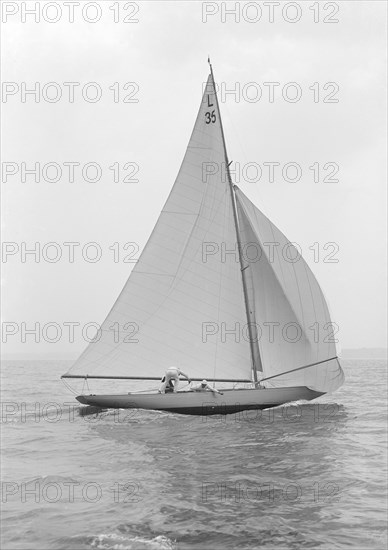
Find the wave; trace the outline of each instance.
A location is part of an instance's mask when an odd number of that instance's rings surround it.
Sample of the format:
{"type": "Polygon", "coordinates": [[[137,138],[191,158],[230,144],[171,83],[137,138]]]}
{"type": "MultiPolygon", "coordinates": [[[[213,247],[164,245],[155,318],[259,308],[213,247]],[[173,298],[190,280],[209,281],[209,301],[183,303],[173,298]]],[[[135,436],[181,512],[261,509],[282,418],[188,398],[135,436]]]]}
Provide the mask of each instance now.
{"type": "Polygon", "coordinates": [[[167,537],[160,535],[150,538],[143,536],[123,535],[115,533],[102,533],[86,537],[82,536],[73,537],[58,541],[58,548],[67,550],[75,548],[80,549],[85,548],[93,548],[101,550],[177,550],[176,543],[167,537]]]}

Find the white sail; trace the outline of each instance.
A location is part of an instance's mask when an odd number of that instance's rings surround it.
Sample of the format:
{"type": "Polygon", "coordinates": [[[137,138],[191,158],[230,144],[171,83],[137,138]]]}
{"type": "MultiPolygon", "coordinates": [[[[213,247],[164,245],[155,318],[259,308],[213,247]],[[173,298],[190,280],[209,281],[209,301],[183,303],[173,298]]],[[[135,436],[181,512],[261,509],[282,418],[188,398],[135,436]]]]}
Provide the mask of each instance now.
{"type": "Polygon", "coordinates": [[[265,385],[274,387],[303,385],[317,391],[327,392],[336,390],[343,382],[343,373],[336,356],[335,336],[336,328],[331,322],[327,304],[319,285],[310,269],[296,249],[280,231],[237,187],[236,198],[240,231],[246,275],[249,285],[249,300],[257,325],[257,337],[264,377],[269,377],[318,362],[325,361],[319,365],[291,372],[267,381],[265,385]]]}
{"type": "Polygon", "coordinates": [[[196,121],[181,168],[171,192],[140,258],[112,309],[103,323],[100,338],[89,345],[71,370],[71,374],[121,376],[160,377],[168,366],[178,366],[193,378],[251,379],[251,362],[249,344],[244,338],[230,337],[223,342],[220,333],[224,327],[243,326],[246,322],[240,267],[237,254],[231,254],[221,257],[221,248],[236,250],[236,231],[234,223],[230,187],[224,172],[225,154],[213,82],[210,75],[196,121]],[[119,341],[115,342],[114,325],[120,329],[119,341]],[[206,178],[206,171],[217,172],[210,178],[206,178]],[[131,337],[128,331],[137,330],[131,337]]]}

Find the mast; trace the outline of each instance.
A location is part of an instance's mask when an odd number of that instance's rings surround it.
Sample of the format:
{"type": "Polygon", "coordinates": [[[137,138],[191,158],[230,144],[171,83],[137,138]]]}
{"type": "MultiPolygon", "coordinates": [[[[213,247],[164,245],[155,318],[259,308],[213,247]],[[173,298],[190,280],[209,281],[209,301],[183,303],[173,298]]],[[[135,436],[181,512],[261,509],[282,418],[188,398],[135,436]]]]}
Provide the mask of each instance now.
{"type": "Polygon", "coordinates": [[[231,195],[234,222],[235,226],[240,266],[241,270],[243,289],[245,307],[248,327],[252,365],[253,383],[258,384],[257,373],[257,369],[263,371],[259,348],[257,343],[257,361],[256,361],[253,329],[252,325],[254,321],[252,318],[252,312],[250,311],[246,279],[245,270],[249,268],[249,265],[244,267],[243,261],[241,241],[239,231],[238,218],[234,188],[229,168],[230,164],[228,158],[224,133],[216,88],[212,66],[209,58],[208,58],[216,101],[217,108],[219,115],[221,132],[225,158],[226,169],[231,195]]]}

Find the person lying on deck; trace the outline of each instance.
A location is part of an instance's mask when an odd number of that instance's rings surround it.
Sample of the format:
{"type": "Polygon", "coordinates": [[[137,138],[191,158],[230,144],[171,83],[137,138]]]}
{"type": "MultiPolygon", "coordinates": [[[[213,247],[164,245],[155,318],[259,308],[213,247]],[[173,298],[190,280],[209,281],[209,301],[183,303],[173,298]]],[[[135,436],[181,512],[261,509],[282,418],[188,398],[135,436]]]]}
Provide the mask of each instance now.
{"type": "Polygon", "coordinates": [[[161,381],[161,385],[159,389],[159,393],[165,393],[167,387],[173,386],[173,392],[175,393],[177,390],[179,382],[179,376],[181,375],[185,377],[189,383],[191,382],[190,378],[177,367],[169,367],[166,371],[161,381]]]}
{"type": "Polygon", "coordinates": [[[211,387],[206,380],[201,380],[203,381],[199,384],[195,385],[190,388],[191,390],[199,392],[202,391],[211,391],[211,392],[223,395],[223,393],[214,388],[211,387]]]}

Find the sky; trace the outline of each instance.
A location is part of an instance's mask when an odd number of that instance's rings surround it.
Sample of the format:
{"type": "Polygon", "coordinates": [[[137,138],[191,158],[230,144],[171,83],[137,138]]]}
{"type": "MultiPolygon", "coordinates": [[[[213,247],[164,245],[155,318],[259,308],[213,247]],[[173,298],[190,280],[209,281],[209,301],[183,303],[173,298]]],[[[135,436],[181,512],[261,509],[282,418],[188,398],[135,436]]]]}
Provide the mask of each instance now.
{"type": "Polygon", "coordinates": [[[95,323],[101,323],[118,295],[153,228],[177,174],[198,110],[210,54],[219,91],[220,106],[233,177],[244,192],[302,251],[326,295],[338,333],[340,348],[386,347],[386,2],[362,1],[272,3],[271,9],[262,2],[107,2],[42,2],[35,13],[28,13],[36,2],[2,2],[2,321],[3,354],[75,356],[82,351],[95,323]],[[26,172],[38,164],[38,177],[26,172]],[[273,178],[268,167],[275,162],[273,178]],[[25,252],[35,248],[36,255],[25,252]]]}

